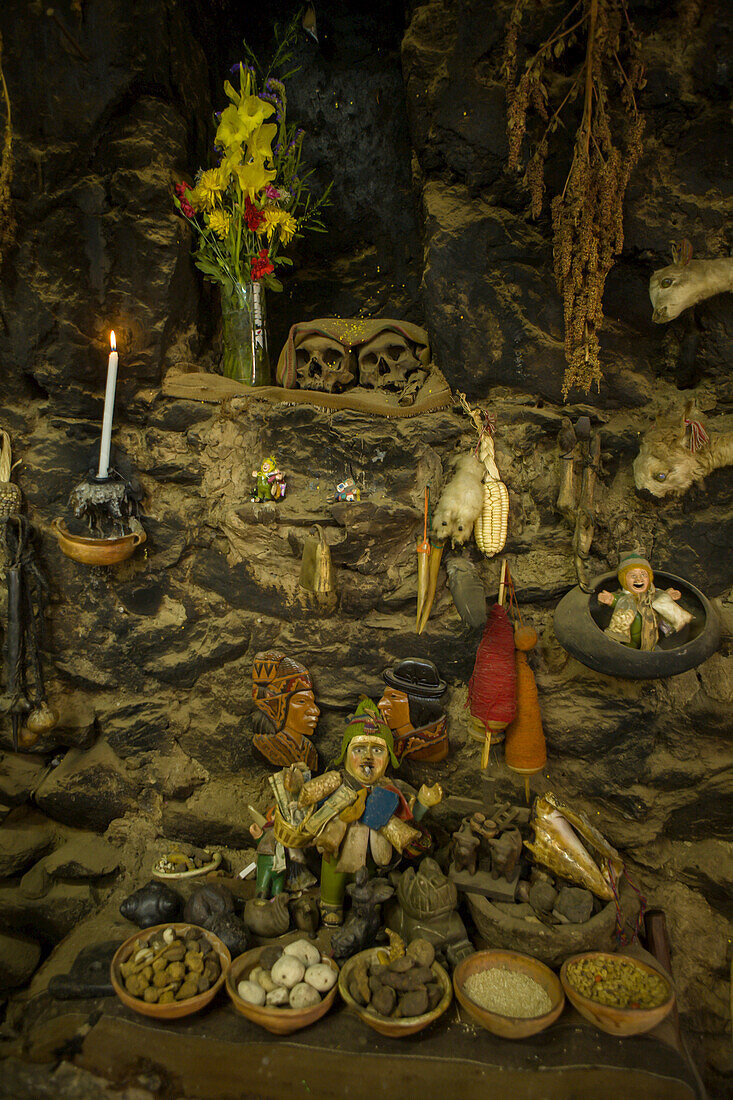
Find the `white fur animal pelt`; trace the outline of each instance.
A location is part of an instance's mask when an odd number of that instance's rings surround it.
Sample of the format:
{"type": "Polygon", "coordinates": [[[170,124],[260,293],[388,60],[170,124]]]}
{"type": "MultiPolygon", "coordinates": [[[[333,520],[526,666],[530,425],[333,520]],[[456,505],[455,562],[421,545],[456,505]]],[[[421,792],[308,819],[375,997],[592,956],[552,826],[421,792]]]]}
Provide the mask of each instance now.
{"type": "Polygon", "coordinates": [[[450,537],[452,544],[464,544],[473,532],[475,522],[483,508],[483,486],[482,481],[485,470],[484,466],[472,453],[460,457],[456,465],[455,472],[444,488],[433,516],[432,529],[435,536],[439,538],[450,537]]]}

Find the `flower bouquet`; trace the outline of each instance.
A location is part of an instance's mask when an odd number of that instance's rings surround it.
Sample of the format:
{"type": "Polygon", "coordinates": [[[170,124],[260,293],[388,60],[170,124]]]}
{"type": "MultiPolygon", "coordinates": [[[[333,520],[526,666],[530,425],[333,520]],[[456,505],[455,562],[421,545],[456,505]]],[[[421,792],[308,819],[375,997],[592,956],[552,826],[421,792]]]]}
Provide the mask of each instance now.
{"type": "MultiPolygon", "coordinates": [[[[223,86],[230,103],[219,115],[215,141],[219,164],[198,172],[194,186],[182,181],[175,186],[174,204],[196,232],[199,241],[193,259],[205,276],[222,287],[223,343],[223,375],[251,385],[268,385],[271,379],[267,349],[264,288],[280,292],[282,284],[275,273],[277,267],[293,265],[283,251],[305,228],[325,232],[319,213],[328,199],[331,184],[315,202],[307,185],[311,172],[300,172],[304,131],[286,123],[287,98],[284,82],[262,71],[252,51],[244,44],[249,66],[240,62],[231,72],[238,75],[238,90],[227,80],[223,86]]],[[[279,44],[273,62],[285,62],[297,29],[294,21],[279,44]]]]}

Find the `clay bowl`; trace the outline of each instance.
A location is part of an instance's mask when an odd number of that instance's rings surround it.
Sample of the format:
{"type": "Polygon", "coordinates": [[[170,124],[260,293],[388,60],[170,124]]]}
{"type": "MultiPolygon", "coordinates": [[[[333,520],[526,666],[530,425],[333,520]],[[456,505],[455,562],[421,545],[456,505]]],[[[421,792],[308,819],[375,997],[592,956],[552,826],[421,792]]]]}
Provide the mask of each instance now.
{"type": "Polygon", "coordinates": [[[497,950],[484,950],[469,956],[460,963],[454,972],[453,983],[457,999],[474,1021],[495,1035],[510,1039],[522,1039],[541,1032],[555,1021],[561,1014],[565,1001],[562,987],[556,975],[540,961],[530,956],[511,951],[497,950]],[[470,998],[465,990],[465,982],[469,976],[494,968],[524,974],[536,981],[548,994],[552,1003],[551,1009],[545,1014],[534,1017],[513,1017],[501,1015],[484,1008],[470,998]]]}
{"type": "Polygon", "coordinates": [[[140,1014],[162,1020],[176,1019],[198,1011],[211,1002],[224,982],[231,959],[229,951],[217,936],[195,925],[179,922],[171,922],[142,929],[122,944],[113,957],[110,969],[111,982],[118,997],[127,1007],[140,1014]],[[156,933],[162,932],[167,928],[172,928],[177,934],[181,935],[194,928],[199,935],[207,940],[218,954],[222,971],[214,985],[208,991],[182,1001],[163,1005],[151,1004],[130,995],[125,988],[119,967],[136,951],[145,946],[156,933]]]}
{"type": "MultiPolygon", "coordinates": [[[[274,1035],[287,1035],[311,1025],[327,1013],[334,1002],[338,984],[333,986],[317,1005],[304,1009],[282,1008],[252,1005],[244,1001],[237,993],[237,987],[240,981],[247,979],[251,971],[258,963],[264,947],[259,947],[244,953],[233,960],[226,977],[226,990],[236,1011],[274,1035]]],[[[323,959],[338,973],[338,966],[332,959],[323,959]]]]}
{"type": "Polygon", "coordinates": [[[156,869],[157,864],[153,866],[152,876],[160,881],[185,880],[202,876],[216,870],[222,862],[222,855],[220,851],[212,853],[210,861],[199,868],[183,872],[166,872],[156,869]]]}
{"type": "Polygon", "coordinates": [[[601,952],[588,952],[573,956],[564,962],[560,972],[560,979],[568,998],[582,1016],[606,1033],[619,1037],[641,1034],[650,1030],[659,1024],[671,1011],[675,1002],[675,994],[671,984],[665,974],[658,969],[631,956],[601,952]],[[597,960],[600,964],[607,959],[626,959],[642,970],[660,977],[667,983],[669,995],[661,1005],[653,1008],[618,1008],[600,1004],[583,995],[570,983],[567,972],[569,965],[578,960],[587,959],[597,960]]]}
{"type": "Polygon", "coordinates": [[[63,520],[57,518],[51,522],[51,527],[58,540],[61,551],[68,557],[83,564],[94,565],[111,565],[127,560],[138,546],[146,541],[145,531],[141,531],[114,538],[93,538],[73,535],[68,530],[63,520]]]}
{"type": "Polygon", "coordinates": [[[432,963],[432,971],[443,990],[443,996],[437,1006],[429,1012],[419,1016],[396,1019],[380,1016],[372,1010],[359,1005],[350,994],[348,987],[349,977],[358,960],[365,959],[369,963],[375,959],[380,948],[371,948],[352,957],[343,965],[339,979],[339,991],[348,1008],[373,1029],[385,1036],[393,1038],[400,1038],[412,1035],[427,1027],[441,1016],[447,1010],[452,998],[452,990],[450,978],[445,969],[436,962],[432,963]]]}

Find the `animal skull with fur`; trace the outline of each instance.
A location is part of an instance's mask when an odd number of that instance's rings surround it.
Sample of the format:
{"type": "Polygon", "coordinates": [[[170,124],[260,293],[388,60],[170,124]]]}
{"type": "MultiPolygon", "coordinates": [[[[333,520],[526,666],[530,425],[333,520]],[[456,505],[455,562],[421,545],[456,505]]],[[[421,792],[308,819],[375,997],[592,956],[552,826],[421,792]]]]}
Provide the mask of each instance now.
{"type": "Polygon", "coordinates": [[[422,367],[414,352],[414,345],[395,332],[380,332],[360,347],[358,352],[359,382],[362,387],[401,394],[408,382],[411,374],[422,367]]]}
{"type": "Polygon", "coordinates": [[[332,393],[339,393],[346,389],[355,379],[354,363],[351,351],[330,337],[313,335],[306,338],[296,350],[296,371],[299,388],[332,393]]]}
{"type": "Polygon", "coordinates": [[[693,431],[693,408],[689,404],[682,415],[672,420],[660,420],[645,433],[639,453],[633,464],[634,480],[637,489],[646,491],[657,498],[684,493],[694,483],[702,481],[705,476],[718,468],[733,464],[733,432],[719,432],[708,439],[706,433],[700,444],[695,445],[693,431]]]}

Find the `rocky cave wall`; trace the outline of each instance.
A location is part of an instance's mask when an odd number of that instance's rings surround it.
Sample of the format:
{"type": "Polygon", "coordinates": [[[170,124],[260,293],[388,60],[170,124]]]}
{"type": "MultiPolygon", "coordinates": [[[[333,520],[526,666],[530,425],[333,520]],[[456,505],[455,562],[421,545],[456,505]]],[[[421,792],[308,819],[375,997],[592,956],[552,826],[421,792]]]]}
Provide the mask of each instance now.
{"type": "MultiPolygon", "coordinates": [[[[451,684],[451,755],[438,777],[452,795],[479,798],[520,791],[496,753],[489,781],[479,777],[476,748],[467,743],[463,703],[478,638],[464,629],[443,586],[424,636],[414,637],[415,545],[424,484],[439,486],[451,459],[474,441],[466,416],[449,409],[402,422],[235,398],[221,406],[165,399],[159,386],[167,370],[217,369],[217,300],[191,267],[189,235],[171,207],[171,185],[206,161],[222,79],[245,33],[255,47],[266,39],[267,21],[239,6],[90,0],[56,5],[57,19],[23,0],[7,0],[0,12],[4,66],[13,110],[17,238],[0,280],[1,424],[11,432],[27,513],[39,530],[39,556],[51,587],[48,645],[49,696],[61,714],[60,726],[27,754],[13,756],[6,717],[0,740],[0,908],[2,965],[20,987],[39,964],[34,991],[100,927],[108,933],[121,898],[148,873],[151,851],[171,838],[248,850],[248,803],[262,803],[268,768],[251,749],[251,665],[254,652],[273,645],[301,659],[312,670],[322,713],[316,744],[328,762],[357,693],[379,695],[383,667],[413,652],[431,658],[451,684]],[[120,469],[137,473],[144,496],[145,552],[113,570],[86,569],[62,557],[49,529],[97,448],[110,327],[122,345],[113,454],[120,469]],[[323,526],[338,574],[339,607],[332,617],[318,618],[296,586],[303,543],[315,523],[323,526]],[[251,470],[271,451],[288,475],[288,497],[276,507],[250,504],[251,470]],[[334,484],[350,473],[365,492],[359,503],[330,505],[334,484]]],[[[302,38],[289,106],[312,136],[311,161],[317,181],[336,180],[327,236],[300,244],[284,294],[269,301],[271,345],[279,350],[291,322],[314,316],[395,316],[425,324],[445,377],[498,416],[497,461],[510,493],[509,562],[525,616],[542,634],[535,663],[549,754],[548,769],[532,785],[574,798],[624,852],[648,900],[668,913],[683,1017],[717,1082],[730,1073],[728,990],[733,756],[730,745],[733,468],[719,470],[681,499],[655,504],[636,495],[630,468],[642,432],[656,414],[695,395],[713,433],[733,424],[731,296],[724,294],[695,307],[695,357],[685,356],[685,324],[653,326],[646,288],[651,271],[669,261],[669,241],[686,235],[699,256],[727,254],[731,12],[710,4],[683,42],[676,12],[656,0],[629,4],[645,43],[648,83],[639,103],[647,118],[645,153],[627,191],[624,252],[606,284],[603,388],[562,405],[562,309],[553,281],[549,219],[530,220],[516,177],[507,173],[500,54],[508,5],[429,0],[413,4],[319,3],[322,47],[302,38]],[[566,656],[551,633],[553,606],[575,581],[569,528],[556,509],[560,417],[586,413],[603,436],[603,483],[591,565],[599,573],[615,565],[619,550],[638,542],[656,566],[680,573],[717,600],[725,631],[722,649],[698,669],[661,682],[621,681],[592,672],[566,656]]],[[[499,562],[480,562],[488,595],[496,592],[499,562]]]]}

